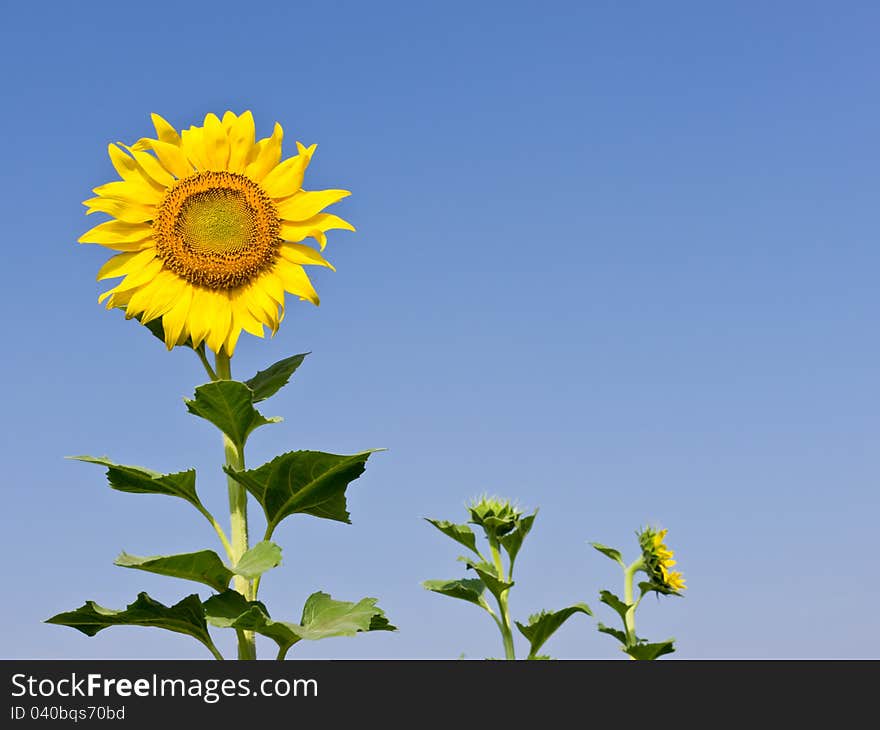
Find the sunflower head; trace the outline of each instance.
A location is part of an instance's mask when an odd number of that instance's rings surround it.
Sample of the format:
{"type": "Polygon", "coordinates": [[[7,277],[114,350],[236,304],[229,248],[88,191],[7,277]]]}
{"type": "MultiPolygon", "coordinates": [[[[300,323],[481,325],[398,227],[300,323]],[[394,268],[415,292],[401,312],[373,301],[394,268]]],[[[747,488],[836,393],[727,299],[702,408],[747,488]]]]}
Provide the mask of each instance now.
{"type": "Polygon", "coordinates": [[[523,512],[509,500],[484,495],[467,505],[471,517],[470,522],[483,528],[488,534],[492,534],[496,537],[500,537],[510,532],[516,528],[522,516],[523,512]]]}
{"type": "Polygon", "coordinates": [[[82,235],[78,242],[97,244],[118,252],[101,267],[97,279],[123,278],[99,298],[109,309],[117,307],[146,324],[159,321],[167,348],[186,343],[198,348],[203,342],[214,351],[232,355],[242,330],[262,338],[266,326],[274,334],[285,314],[285,293],[317,305],[320,300],[303,266],[312,265],[334,268],[322,255],[329,229],[355,230],[349,222],[322,210],[351,194],[343,189],[304,191],[303,179],[316,147],[297,144],[297,154],[282,161],[282,127],[277,123],[271,136],[257,140],[251,112],[236,115],[228,110],[221,118],[209,113],[202,124],[179,132],[160,116],[152,115],[156,136],[143,138],[132,145],[109,144],[109,157],[120,179],[94,189],[96,196],[85,201],[88,214],[101,212],[111,217],[82,235]],[[312,238],[319,248],[303,243],[312,238]]]}
{"type": "Polygon", "coordinates": [[[685,580],[681,572],[670,570],[676,563],[673,552],[664,542],[667,533],[667,529],[659,530],[646,526],[638,535],[645,572],[649,575],[651,590],[672,595],[680,595],[680,591],[686,589],[685,580]]]}

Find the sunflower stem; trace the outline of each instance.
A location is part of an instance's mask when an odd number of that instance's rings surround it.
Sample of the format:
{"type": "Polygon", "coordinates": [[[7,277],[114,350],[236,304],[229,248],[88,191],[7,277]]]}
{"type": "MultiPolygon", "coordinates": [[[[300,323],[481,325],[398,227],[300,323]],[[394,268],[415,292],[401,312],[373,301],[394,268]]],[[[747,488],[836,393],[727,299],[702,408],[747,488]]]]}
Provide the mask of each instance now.
{"type": "MultiPolygon", "coordinates": [[[[502,635],[506,660],[515,660],[515,653],[508,602],[509,594],[509,589],[500,593],[497,599],[500,616],[497,622],[502,635]]],[[[499,581],[505,581],[505,575],[500,551],[497,538],[491,532],[488,536],[492,557],[499,581]]],[[[509,572],[506,582],[510,580],[509,572]]]]}
{"type": "Polygon", "coordinates": [[[625,628],[628,646],[637,643],[637,637],[635,631],[635,611],[638,605],[639,601],[633,602],[633,588],[634,576],[637,571],[643,568],[645,560],[641,557],[624,569],[624,601],[629,607],[626,612],[624,619],[625,628]]]}
{"type": "MultiPolygon", "coordinates": [[[[236,564],[248,549],[247,491],[231,477],[227,476],[227,481],[230,511],[232,557],[236,564]]],[[[224,434],[224,449],[226,466],[236,471],[244,470],[244,453],[224,434]]],[[[238,659],[256,659],[255,637],[253,632],[238,630],[238,659]]],[[[231,380],[231,366],[229,356],[222,350],[216,354],[216,375],[218,380],[231,380]]],[[[243,577],[236,575],[234,579],[234,589],[247,599],[252,600],[251,582],[243,577]]]]}

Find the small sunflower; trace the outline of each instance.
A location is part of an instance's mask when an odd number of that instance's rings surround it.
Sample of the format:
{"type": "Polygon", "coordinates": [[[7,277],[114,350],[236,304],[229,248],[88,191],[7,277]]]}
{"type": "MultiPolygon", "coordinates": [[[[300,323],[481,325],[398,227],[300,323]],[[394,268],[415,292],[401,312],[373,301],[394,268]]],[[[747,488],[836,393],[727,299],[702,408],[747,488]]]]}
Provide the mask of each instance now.
{"type": "Polygon", "coordinates": [[[658,531],[647,527],[638,534],[643,555],[644,569],[653,584],[660,588],[662,592],[677,594],[682,590],[686,589],[685,580],[681,572],[670,570],[676,563],[673,551],[666,546],[664,542],[668,529],[658,531]]]}
{"type": "Polygon", "coordinates": [[[222,118],[208,113],[201,127],[192,126],[180,133],[158,114],[151,115],[158,138],[142,138],[133,145],[109,144],[110,159],[121,179],[93,189],[97,196],[83,202],[89,214],[100,211],[113,217],[80,236],[79,243],[95,243],[119,252],[101,267],[96,279],[125,278],[98,298],[109,308],[125,308],[126,318],[137,317],[143,324],[160,318],[168,350],[190,339],[194,348],[204,342],[212,351],[232,356],[242,330],[263,338],[265,325],[275,334],[285,314],[285,291],[318,305],[320,300],[303,267],[310,264],[334,269],[318,250],[301,242],[312,237],[324,251],[328,229],[355,230],[350,222],[321,211],[351,194],[346,190],[303,191],[303,178],[316,146],[305,147],[297,141],[298,154],[282,161],[282,128],[276,122],[272,136],[256,141],[253,116],[249,110],[240,115],[227,111],[222,118]]]}

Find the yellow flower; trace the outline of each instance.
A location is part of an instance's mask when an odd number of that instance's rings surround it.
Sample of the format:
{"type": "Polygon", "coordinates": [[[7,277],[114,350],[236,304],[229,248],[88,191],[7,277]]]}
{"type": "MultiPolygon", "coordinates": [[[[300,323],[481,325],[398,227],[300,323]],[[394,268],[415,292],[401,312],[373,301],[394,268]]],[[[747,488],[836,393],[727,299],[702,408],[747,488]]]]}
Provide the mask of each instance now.
{"type": "Polygon", "coordinates": [[[681,572],[670,570],[676,563],[673,552],[664,542],[668,529],[658,531],[647,527],[639,533],[639,539],[643,555],[644,569],[653,584],[661,589],[661,592],[676,594],[686,589],[685,580],[681,572]]]}
{"type": "Polygon", "coordinates": [[[212,351],[232,355],[242,330],[263,338],[265,324],[274,335],[285,314],[285,291],[318,305],[320,300],[303,267],[310,264],[334,268],[316,249],[301,242],[312,237],[323,252],[328,229],[355,230],[349,222],[322,210],[351,194],[345,190],[303,191],[303,176],[316,147],[297,144],[298,154],[281,162],[282,128],[276,122],[272,136],[256,141],[253,118],[249,110],[238,116],[227,110],[221,119],[208,113],[202,125],[178,132],[159,115],[152,115],[157,137],[140,139],[133,146],[109,144],[110,161],[122,179],[93,189],[97,196],[85,201],[87,213],[102,212],[113,217],[80,236],[79,243],[96,243],[118,252],[99,271],[97,279],[124,277],[120,283],[100,296],[108,308],[125,308],[127,318],[138,317],[143,324],[160,317],[168,350],[191,339],[194,348],[205,342],[212,351]]]}

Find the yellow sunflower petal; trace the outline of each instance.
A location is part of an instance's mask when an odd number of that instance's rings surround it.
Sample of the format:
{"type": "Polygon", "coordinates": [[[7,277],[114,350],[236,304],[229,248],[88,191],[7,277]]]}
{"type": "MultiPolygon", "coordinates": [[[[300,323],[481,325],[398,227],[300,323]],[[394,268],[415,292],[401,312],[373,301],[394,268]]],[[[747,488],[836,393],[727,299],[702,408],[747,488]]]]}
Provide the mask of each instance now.
{"type": "Polygon", "coordinates": [[[194,347],[198,347],[207,336],[211,325],[211,315],[210,311],[213,301],[210,290],[200,287],[192,287],[192,299],[188,314],[186,327],[190,335],[194,347]]]}
{"type": "Polygon", "coordinates": [[[182,289],[179,297],[168,311],[162,316],[162,323],[165,336],[166,347],[170,350],[178,343],[182,344],[181,340],[185,341],[186,337],[185,325],[187,321],[193,294],[193,287],[185,285],[182,289]]]}
{"type": "Polygon", "coordinates": [[[160,140],[154,140],[151,145],[159,161],[166,170],[178,178],[186,177],[193,172],[193,168],[187,159],[180,147],[160,140]]]}
{"type": "Polygon", "coordinates": [[[223,115],[221,122],[223,127],[227,134],[228,134],[231,128],[235,122],[237,118],[236,114],[230,110],[227,110],[223,115]]]}
{"type": "Polygon", "coordinates": [[[315,145],[307,149],[303,149],[300,154],[282,162],[269,172],[261,181],[261,185],[269,196],[276,199],[286,198],[301,189],[304,173],[310,161],[315,145]]]}
{"type": "Polygon", "coordinates": [[[257,285],[252,284],[244,288],[242,295],[242,299],[244,304],[257,321],[269,327],[273,332],[277,330],[279,323],[278,303],[265,291],[257,285]]]}
{"type": "Polygon", "coordinates": [[[144,241],[152,237],[152,228],[146,223],[128,223],[115,220],[110,220],[97,225],[83,234],[77,239],[79,243],[112,244],[144,241]]]}
{"type": "Polygon", "coordinates": [[[232,321],[232,311],[228,293],[211,291],[211,305],[208,312],[209,320],[208,332],[205,339],[208,346],[215,353],[221,350],[228,336],[232,321]]]}
{"type": "Polygon", "coordinates": [[[339,201],[351,195],[350,191],[329,189],[317,191],[301,191],[286,199],[275,204],[280,218],[290,221],[301,222],[313,217],[326,207],[339,201]]]}
{"type": "Polygon", "coordinates": [[[308,237],[312,237],[319,241],[322,251],[326,244],[325,231],[339,229],[352,231],[356,230],[350,223],[339,217],[331,214],[320,213],[307,221],[295,222],[281,221],[280,230],[281,239],[292,242],[301,241],[308,237]]]}
{"type": "Polygon", "coordinates": [[[315,265],[324,266],[335,271],[335,267],[329,262],[317,251],[311,247],[303,244],[285,242],[279,249],[280,255],[291,263],[299,265],[315,265]]]}
{"type": "Polygon", "coordinates": [[[230,152],[228,166],[228,170],[234,172],[243,172],[246,166],[255,141],[255,126],[251,111],[245,111],[240,117],[236,118],[229,129],[229,136],[230,152]]]}
{"type": "Polygon", "coordinates": [[[150,250],[133,253],[122,253],[112,257],[100,268],[95,280],[99,281],[105,279],[118,277],[137,272],[152,261],[156,256],[155,251],[150,250]]]}
{"type": "Polygon", "coordinates": [[[260,338],[264,337],[263,323],[251,314],[247,305],[247,295],[241,289],[230,296],[233,318],[233,328],[242,328],[249,333],[260,338]]]}
{"type": "Polygon", "coordinates": [[[229,140],[219,118],[215,114],[211,113],[205,116],[202,136],[204,148],[204,156],[210,170],[226,170],[229,159],[229,140]]]}
{"type": "Polygon", "coordinates": [[[130,223],[143,223],[153,219],[155,212],[155,207],[131,203],[112,198],[96,197],[82,202],[88,208],[87,214],[98,212],[106,213],[122,221],[130,223]]]}
{"type": "Polygon", "coordinates": [[[154,156],[146,152],[140,152],[129,148],[130,152],[139,166],[142,174],[152,184],[158,187],[164,191],[173,185],[175,181],[174,177],[166,170],[154,156]]]}
{"type": "MultiPolygon", "coordinates": [[[[145,265],[138,271],[134,271],[130,273],[117,285],[116,290],[120,292],[131,290],[136,288],[146,283],[156,276],[163,268],[163,263],[160,258],[155,258],[145,265]]],[[[152,249],[141,253],[155,253],[152,249]]]]}
{"type": "Polygon", "coordinates": [[[176,146],[180,146],[180,137],[174,126],[169,123],[163,117],[156,113],[152,113],[151,118],[159,140],[176,146]]]}
{"type": "Polygon", "coordinates": [[[164,195],[151,185],[141,182],[123,180],[111,182],[94,188],[93,192],[102,197],[108,197],[136,204],[156,205],[162,202],[164,195]]]}
{"type": "Polygon", "coordinates": [[[283,131],[281,125],[276,122],[272,136],[265,138],[256,144],[251,154],[253,158],[245,168],[245,174],[256,182],[262,181],[267,174],[279,164],[281,158],[283,131]]]}
{"type": "Polygon", "coordinates": [[[191,127],[181,132],[181,148],[192,165],[199,170],[204,170],[208,169],[208,163],[205,157],[204,150],[202,128],[191,127]]]}
{"type": "Polygon", "coordinates": [[[127,305],[126,312],[129,317],[140,316],[142,323],[147,323],[162,315],[171,308],[179,295],[180,287],[176,284],[181,281],[178,277],[168,270],[161,270],[155,278],[133,292],[127,305]]]}
{"type": "Polygon", "coordinates": [[[285,290],[310,301],[315,305],[319,305],[320,301],[317,293],[302,266],[292,264],[285,260],[280,260],[276,265],[274,270],[281,280],[285,290]]]}

